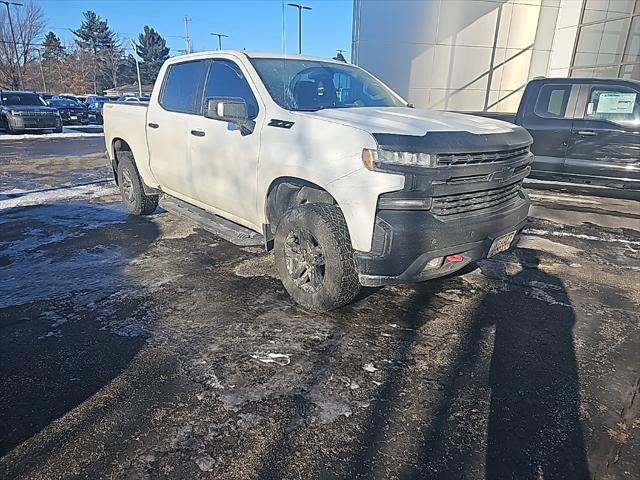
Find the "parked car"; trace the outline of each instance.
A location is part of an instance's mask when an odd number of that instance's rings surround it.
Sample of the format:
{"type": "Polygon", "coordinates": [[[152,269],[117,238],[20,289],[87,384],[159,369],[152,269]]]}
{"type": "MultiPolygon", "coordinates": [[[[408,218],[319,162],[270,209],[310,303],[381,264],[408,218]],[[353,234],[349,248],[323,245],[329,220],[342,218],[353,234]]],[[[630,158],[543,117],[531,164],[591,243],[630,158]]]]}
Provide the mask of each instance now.
{"type": "Polygon", "coordinates": [[[55,96],[47,103],[51,106],[57,109],[61,117],[64,124],[83,124],[85,125],[89,123],[89,116],[87,108],[84,105],[65,97],[55,96]]]}
{"type": "Polygon", "coordinates": [[[100,97],[103,99],[93,101],[92,103],[87,104],[87,107],[90,121],[93,120],[97,125],[101,125],[104,123],[103,118],[103,108],[104,104],[110,101],[105,97],[100,97]]]}
{"type": "Polygon", "coordinates": [[[594,191],[606,191],[640,199],[640,82],[634,80],[589,78],[539,78],[528,82],[516,114],[481,112],[475,114],[511,122],[527,129],[534,139],[532,149],[534,160],[529,178],[544,182],[572,183],[582,186],[598,187],[594,191]]]}
{"type": "Polygon", "coordinates": [[[63,98],[67,99],[72,100],[78,103],[81,103],[78,97],[72,94],[58,94],[54,96],[56,97],[63,98]]]}
{"type": "Polygon", "coordinates": [[[96,102],[103,102],[110,101],[108,97],[104,96],[96,95],[89,95],[85,97],[84,103],[88,106],[96,102]]]}
{"type": "Polygon", "coordinates": [[[140,97],[138,96],[123,96],[118,99],[118,102],[140,103],[147,103],[149,102],[150,98],[145,96],[140,97]]]}
{"type": "Polygon", "coordinates": [[[508,249],[527,220],[529,201],[521,182],[529,172],[531,136],[523,128],[500,121],[446,112],[432,112],[410,108],[405,100],[363,69],[342,62],[289,55],[251,54],[244,52],[205,52],[168,59],[162,68],[146,109],[123,102],[104,104],[106,149],[125,204],[132,215],[153,213],[161,195],[163,208],[185,216],[239,245],[261,244],[274,249],[276,267],[284,286],[295,301],[308,308],[321,311],[340,307],[353,299],[361,287],[428,280],[455,272],[469,263],[508,249]]]}
{"type": "Polygon", "coordinates": [[[56,132],[62,132],[62,120],[57,109],[48,106],[46,102],[37,94],[32,92],[12,91],[0,91],[0,128],[10,133],[19,133],[29,131],[35,131],[52,130],[56,132]]]}

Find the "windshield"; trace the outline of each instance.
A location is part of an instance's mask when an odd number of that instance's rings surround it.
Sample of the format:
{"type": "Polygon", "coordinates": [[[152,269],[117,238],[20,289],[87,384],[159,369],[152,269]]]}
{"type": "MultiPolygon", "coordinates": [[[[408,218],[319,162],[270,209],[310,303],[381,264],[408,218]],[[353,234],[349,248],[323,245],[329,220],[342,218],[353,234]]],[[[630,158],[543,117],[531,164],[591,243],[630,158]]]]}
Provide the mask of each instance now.
{"type": "Polygon", "coordinates": [[[47,106],[46,102],[38,95],[30,93],[8,93],[4,92],[1,97],[3,105],[8,106],[47,106]]]}
{"type": "Polygon", "coordinates": [[[289,110],[318,110],[328,108],[374,107],[392,107],[407,106],[404,102],[391,93],[382,83],[366,72],[353,66],[333,63],[307,60],[258,58],[251,61],[274,101],[282,107],[289,110]]]}
{"type": "Polygon", "coordinates": [[[75,107],[79,106],[79,103],[69,99],[63,98],[54,98],[50,100],[50,104],[55,107],[75,107]]]}

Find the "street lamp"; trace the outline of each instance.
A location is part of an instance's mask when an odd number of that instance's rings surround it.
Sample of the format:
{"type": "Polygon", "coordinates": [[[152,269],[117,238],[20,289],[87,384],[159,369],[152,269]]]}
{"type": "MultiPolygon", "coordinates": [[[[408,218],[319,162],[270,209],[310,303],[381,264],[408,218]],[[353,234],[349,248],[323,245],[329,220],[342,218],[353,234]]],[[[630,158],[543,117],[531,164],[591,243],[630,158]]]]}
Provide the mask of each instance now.
{"type": "Polygon", "coordinates": [[[228,38],[229,36],[225,34],[217,33],[210,33],[210,35],[219,37],[218,38],[218,50],[222,50],[222,38],[228,38]]]}
{"type": "Polygon", "coordinates": [[[298,46],[299,54],[303,53],[302,52],[302,10],[312,10],[311,7],[300,4],[292,3],[288,3],[288,6],[294,7],[298,9],[298,46]]]}
{"type": "Polygon", "coordinates": [[[4,0],[0,0],[0,3],[2,3],[6,6],[10,28],[11,33],[14,45],[17,63],[17,70],[20,90],[23,88],[22,78],[22,74],[20,68],[20,57],[17,46],[11,15],[9,5],[19,6],[23,6],[23,4],[8,1],[4,0]]]}
{"type": "Polygon", "coordinates": [[[132,39],[130,39],[130,42],[134,52],[134,59],[136,63],[136,67],[139,91],[139,98],[143,97],[142,96],[142,85],[141,80],[140,67],[138,58],[138,54],[137,50],[136,45],[132,39]]]}

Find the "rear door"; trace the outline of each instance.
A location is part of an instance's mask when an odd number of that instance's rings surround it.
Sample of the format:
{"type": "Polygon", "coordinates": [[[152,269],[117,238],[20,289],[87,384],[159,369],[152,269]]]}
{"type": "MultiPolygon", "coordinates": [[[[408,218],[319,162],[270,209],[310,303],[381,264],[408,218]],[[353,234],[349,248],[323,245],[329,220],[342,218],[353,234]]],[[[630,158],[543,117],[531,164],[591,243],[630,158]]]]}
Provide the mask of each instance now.
{"type": "Polygon", "coordinates": [[[595,82],[583,85],[578,104],[564,170],[573,181],[617,188],[630,188],[633,183],[640,184],[640,89],[631,85],[600,84],[595,82]]]}
{"type": "MultiPolygon", "coordinates": [[[[579,86],[563,83],[540,83],[532,108],[520,122],[526,128],[532,136],[534,141],[531,148],[534,155],[531,177],[552,180],[561,178],[564,168],[564,162],[572,129],[573,117],[579,86]]],[[[527,98],[522,101],[532,101],[527,98]]]]}
{"type": "Polygon", "coordinates": [[[164,191],[181,198],[193,199],[197,198],[196,189],[196,179],[198,172],[194,170],[189,157],[189,151],[191,123],[193,118],[202,115],[202,101],[205,81],[210,63],[209,59],[204,59],[171,64],[167,69],[158,101],[149,103],[147,118],[147,139],[150,158],[150,169],[164,191]]]}

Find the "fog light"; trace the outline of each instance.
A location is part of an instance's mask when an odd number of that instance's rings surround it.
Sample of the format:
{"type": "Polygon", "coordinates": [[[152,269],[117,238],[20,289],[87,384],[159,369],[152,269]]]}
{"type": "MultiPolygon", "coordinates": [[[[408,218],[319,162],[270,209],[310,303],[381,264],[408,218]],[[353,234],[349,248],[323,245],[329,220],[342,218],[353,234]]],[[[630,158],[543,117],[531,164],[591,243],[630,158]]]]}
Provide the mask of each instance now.
{"type": "Polygon", "coordinates": [[[424,269],[433,269],[438,268],[442,265],[443,261],[443,257],[438,257],[432,259],[426,263],[424,269]]]}

